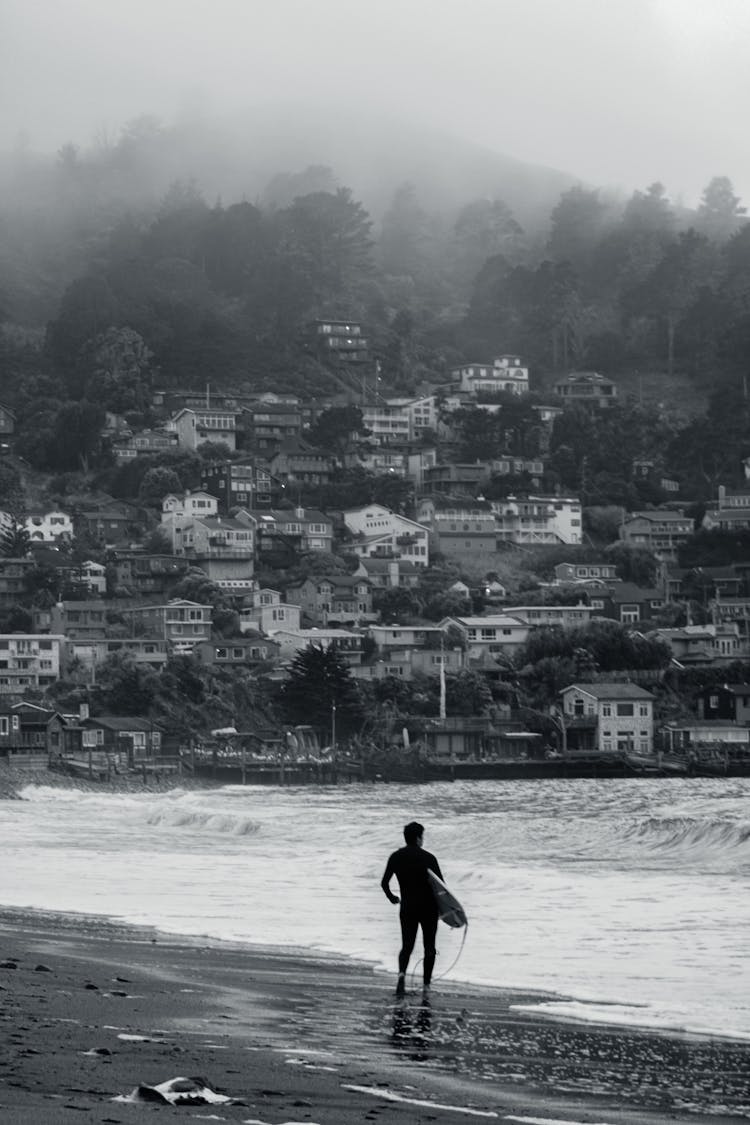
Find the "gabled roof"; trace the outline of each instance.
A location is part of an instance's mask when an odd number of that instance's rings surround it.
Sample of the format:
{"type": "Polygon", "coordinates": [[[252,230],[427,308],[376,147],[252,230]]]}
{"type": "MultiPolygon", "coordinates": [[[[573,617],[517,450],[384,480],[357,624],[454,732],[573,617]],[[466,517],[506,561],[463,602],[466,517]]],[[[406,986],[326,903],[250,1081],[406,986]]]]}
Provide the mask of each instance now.
{"type": "Polygon", "coordinates": [[[628,700],[632,699],[653,700],[653,694],[636,684],[627,682],[606,682],[569,684],[562,692],[567,692],[574,689],[585,693],[599,700],[628,700]]]}
{"type": "Polygon", "coordinates": [[[100,726],[116,732],[122,732],[135,731],[139,732],[146,731],[161,730],[159,724],[154,723],[149,720],[130,716],[92,716],[80,722],[81,726],[100,726]]]}

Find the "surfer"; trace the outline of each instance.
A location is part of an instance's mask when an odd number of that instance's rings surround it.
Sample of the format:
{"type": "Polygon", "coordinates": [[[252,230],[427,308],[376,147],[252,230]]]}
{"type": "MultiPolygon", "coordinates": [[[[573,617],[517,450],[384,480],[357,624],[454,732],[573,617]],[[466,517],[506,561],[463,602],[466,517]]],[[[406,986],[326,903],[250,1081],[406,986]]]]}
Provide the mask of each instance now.
{"type": "Polygon", "coordinates": [[[399,954],[396,996],[405,995],[405,976],[418,931],[421,926],[424,949],[423,970],[423,985],[425,993],[429,992],[436,954],[435,943],[438,919],[438,908],[428,877],[428,871],[432,871],[442,880],[442,875],[436,857],[422,848],[424,827],[416,822],[411,822],[403,828],[405,846],[390,854],[380,886],[392,904],[400,904],[400,919],[402,938],[402,946],[399,954]],[[401,894],[400,898],[390,890],[390,881],[395,874],[401,894]]]}

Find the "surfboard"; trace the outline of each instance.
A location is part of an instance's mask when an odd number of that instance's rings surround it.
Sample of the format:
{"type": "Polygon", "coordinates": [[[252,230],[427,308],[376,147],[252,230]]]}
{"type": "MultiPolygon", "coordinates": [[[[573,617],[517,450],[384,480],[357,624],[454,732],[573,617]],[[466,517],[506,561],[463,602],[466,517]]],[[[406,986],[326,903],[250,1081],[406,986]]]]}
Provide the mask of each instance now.
{"type": "Polygon", "coordinates": [[[462,906],[440,878],[432,871],[428,869],[428,879],[437,903],[440,920],[453,928],[459,928],[467,925],[467,918],[462,906]]]}

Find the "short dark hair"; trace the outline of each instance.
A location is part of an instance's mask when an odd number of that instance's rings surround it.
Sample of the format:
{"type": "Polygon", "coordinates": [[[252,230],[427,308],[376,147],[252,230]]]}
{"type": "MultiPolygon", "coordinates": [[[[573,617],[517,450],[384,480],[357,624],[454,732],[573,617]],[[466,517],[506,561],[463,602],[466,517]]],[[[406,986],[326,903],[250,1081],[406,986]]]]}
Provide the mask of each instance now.
{"type": "Polygon", "coordinates": [[[404,837],[407,844],[411,844],[416,843],[418,839],[422,837],[424,833],[424,826],[414,820],[404,827],[403,832],[404,837]]]}

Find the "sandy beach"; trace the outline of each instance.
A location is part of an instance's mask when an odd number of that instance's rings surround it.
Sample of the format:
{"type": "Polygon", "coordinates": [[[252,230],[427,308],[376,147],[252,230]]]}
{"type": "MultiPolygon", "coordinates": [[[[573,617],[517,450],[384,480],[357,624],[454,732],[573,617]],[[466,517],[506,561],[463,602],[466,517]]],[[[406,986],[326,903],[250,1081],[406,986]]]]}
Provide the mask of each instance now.
{"type": "Polygon", "coordinates": [[[515,1009],[526,997],[501,990],[489,992],[440,981],[427,1008],[415,986],[401,1003],[393,998],[393,979],[369,966],[334,959],[173,938],[96,919],[5,910],[0,916],[0,995],[3,1031],[0,1053],[0,1118],[14,1125],[55,1125],[64,1121],[120,1123],[175,1119],[337,1125],[368,1121],[380,1123],[483,1120],[644,1125],[659,1122],[725,1122],[750,1117],[750,1045],[544,1020],[515,1009]],[[199,1077],[230,1101],[209,1105],[180,1105],[138,1100],[121,1101],[140,1086],[155,1087],[175,1077],[199,1077]]]}

